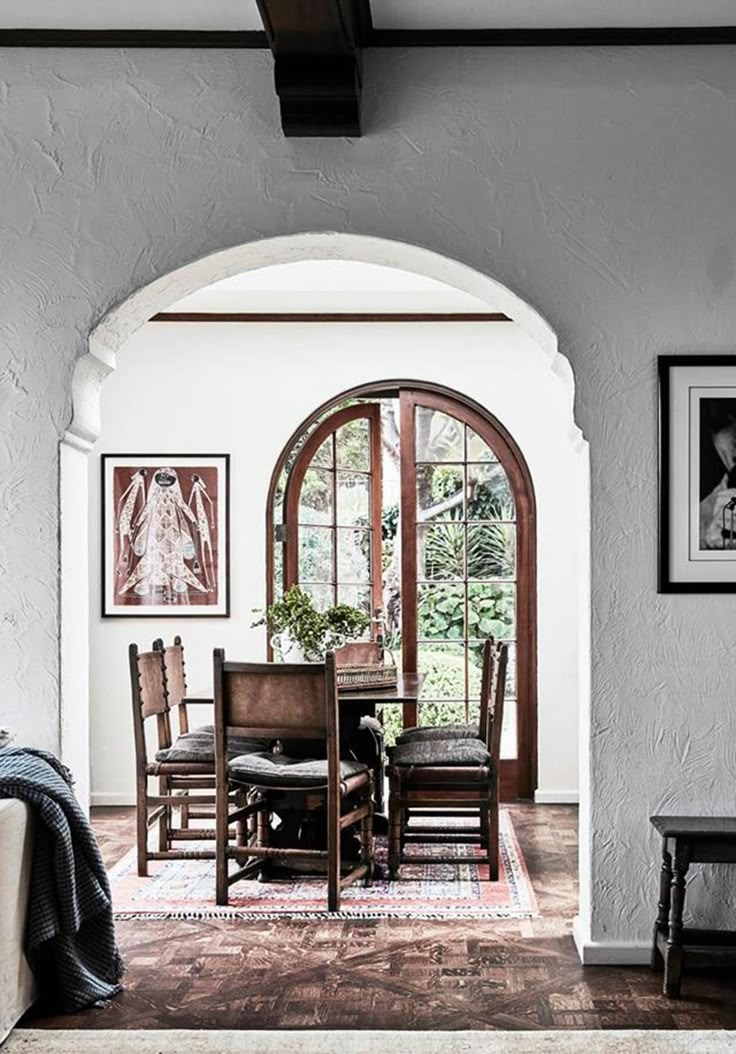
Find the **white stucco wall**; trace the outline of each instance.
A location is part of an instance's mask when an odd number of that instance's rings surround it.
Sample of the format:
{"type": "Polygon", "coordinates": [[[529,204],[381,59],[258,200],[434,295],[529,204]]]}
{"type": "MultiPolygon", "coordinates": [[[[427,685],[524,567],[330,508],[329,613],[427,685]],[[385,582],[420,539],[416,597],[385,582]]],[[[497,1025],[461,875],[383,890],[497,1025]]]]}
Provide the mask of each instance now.
{"type": "Polygon", "coordinates": [[[57,441],[69,419],[71,374],[90,329],[111,306],[157,276],[217,248],[299,230],[343,230],[421,244],[493,275],[538,307],[555,329],[577,375],[577,418],[592,446],[593,690],[591,721],[592,934],[597,941],[644,941],[649,933],[656,865],[646,817],[653,811],[733,811],[736,717],[732,703],[733,601],[729,596],[656,595],[656,356],[658,352],[730,351],[736,329],[734,245],[736,241],[736,48],[701,49],[384,51],[366,55],[365,138],[354,142],[282,139],[268,56],[260,52],[7,51],[0,55],[0,240],[0,389],[3,411],[0,420],[0,718],[40,745],[58,746],[57,441]]]}
{"type": "Polygon", "coordinates": [[[580,612],[574,583],[579,577],[586,492],[586,452],[571,441],[566,390],[552,370],[547,356],[515,324],[339,324],[317,325],[153,324],[139,331],[120,351],[117,368],[103,387],[101,407],[102,432],[89,460],[90,508],[90,673],[92,724],[92,801],[101,805],[134,803],[134,760],[126,647],[132,639],[145,648],[159,634],[168,640],[177,632],[185,639],[189,683],[196,687],[211,683],[212,647],[224,646],[232,658],[262,661],[266,647],[263,629],[251,630],[252,609],[265,605],[265,508],[271,474],[287,438],[318,406],[355,384],[398,377],[438,382],[468,394],[494,413],[513,434],[530,466],[537,500],[539,568],[539,789],[543,800],[575,799],[577,793],[578,713],[582,686],[579,671],[580,612]],[[160,453],[207,451],[231,453],[231,620],[101,619],[100,614],[100,453],[135,452],[160,453]]]}

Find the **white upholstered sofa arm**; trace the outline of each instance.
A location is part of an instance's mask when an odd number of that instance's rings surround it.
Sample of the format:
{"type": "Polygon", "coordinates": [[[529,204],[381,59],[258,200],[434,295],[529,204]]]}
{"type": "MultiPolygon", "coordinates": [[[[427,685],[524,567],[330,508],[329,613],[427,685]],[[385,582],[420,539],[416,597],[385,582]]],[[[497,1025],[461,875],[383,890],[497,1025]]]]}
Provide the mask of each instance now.
{"type": "Polygon", "coordinates": [[[13,799],[0,799],[0,1043],[35,999],[35,986],[24,952],[26,920],[27,915],[33,844],[33,818],[31,809],[26,803],[13,799]]]}

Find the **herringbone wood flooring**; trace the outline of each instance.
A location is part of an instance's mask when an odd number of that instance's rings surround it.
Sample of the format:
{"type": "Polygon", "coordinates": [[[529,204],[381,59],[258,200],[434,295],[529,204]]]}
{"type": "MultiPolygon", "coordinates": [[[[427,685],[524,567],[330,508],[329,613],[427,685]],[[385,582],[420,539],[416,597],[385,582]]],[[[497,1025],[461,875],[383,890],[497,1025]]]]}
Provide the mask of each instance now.
{"type": "MultiPolygon", "coordinates": [[[[381,1029],[736,1028],[736,978],[721,972],[686,975],[683,998],[673,1002],[661,996],[661,980],[645,968],[581,968],[569,933],[577,907],[576,868],[576,811],[573,807],[512,805],[511,812],[540,905],[541,919],[449,922],[406,920],[356,921],[178,921],[118,923],[118,936],[127,965],[126,990],[109,1007],[65,1018],[27,1017],[28,1026],[63,1028],[231,1028],[254,1029],[339,1028],[381,1029]]],[[[133,811],[129,809],[96,809],[92,818],[108,865],[112,865],[133,843],[133,811]]]]}

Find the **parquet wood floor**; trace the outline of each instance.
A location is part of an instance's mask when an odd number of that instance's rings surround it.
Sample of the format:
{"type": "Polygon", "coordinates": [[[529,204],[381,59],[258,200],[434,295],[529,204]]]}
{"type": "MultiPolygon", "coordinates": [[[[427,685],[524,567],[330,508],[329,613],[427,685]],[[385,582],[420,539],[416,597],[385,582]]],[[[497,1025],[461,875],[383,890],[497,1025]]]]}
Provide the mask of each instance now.
{"type": "MultiPolygon", "coordinates": [[[[571,936],[571,923],[577,908],[575,807],[511,805],[512,816],[540,905],[541,919],[446,922],[407,920],[355,921],[177,921],[117,923],[119,940],[127,965],[126,990],[106,1008],[64,1018],[27,1015],[28,1027],[136,1029],[157,1028],[287,1029],[307,1028],[404,1029],[685,1028],[698,1029],[736,1028],[736,978],[720,971],[687,974],[681,999],[673,1002],[661,996],[661,980],[645,968],[580,967],[571,936]]],[[[96,809],[92,817],[108,865],[112,865],[133,843],[133,811],[129,809],[96,809]]]]}

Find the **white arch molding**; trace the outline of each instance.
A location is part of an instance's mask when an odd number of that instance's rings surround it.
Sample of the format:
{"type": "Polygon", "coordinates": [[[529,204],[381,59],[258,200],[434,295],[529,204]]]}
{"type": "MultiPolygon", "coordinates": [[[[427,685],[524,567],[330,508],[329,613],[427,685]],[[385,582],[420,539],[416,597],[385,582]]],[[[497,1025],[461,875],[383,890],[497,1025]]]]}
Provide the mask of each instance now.
{"type": "MultiPolygon", "coordinates": [[[[304,261],[339,260],[380,265],[433,279],[485,302],[493,311],[502,311],[529,335],[546,356],[550,368],[563,387],[569,412],[568,442],[585,461],[588,481],[588,445],[574,419],[574,378],[569,361],[559,351],[555,332],[533,307],[497,281],[460,262],[414,245],[362,235],[322,232],[270,238],[232,247],[196,260],[149,283],[112,309],[90,333],[87,353],[80,358],[74,370],[72,385],[72,420],[60,443],[60,700],[62,757],[76,771],[80,798],[89,801],[89,659],[88,454],[100,434],[100,395],[105,380],[116,367],[118,350],[152,316],[199,289],[237,274],[273,265],[304,261]]],[[[589,801],[590,617],[590,562],[587,547],[581,555],[579,582],[581,619],[578,634],[583,689],[580,700],[580,861],[581,903],[576,928],[579,946],[590,940],[589,801]]],[[[591,534],[587,522],[582,527],[588,540],[591,534]]],[[[583,504],[589,510],[589,491],[583,504]]]]}

